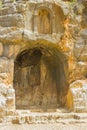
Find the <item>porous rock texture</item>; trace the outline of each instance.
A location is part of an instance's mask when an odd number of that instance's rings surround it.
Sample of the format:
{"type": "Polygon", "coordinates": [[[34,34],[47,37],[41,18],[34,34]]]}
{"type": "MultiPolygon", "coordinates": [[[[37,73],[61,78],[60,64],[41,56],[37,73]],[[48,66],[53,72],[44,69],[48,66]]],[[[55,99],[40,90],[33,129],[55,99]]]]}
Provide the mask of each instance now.
{"type": "Polygon", "coordinates": [[[3,0],[0,9],[0,115],[1,121],[8,115],[13,117],[16,113],[16,109],[20,109],[39,110],[47,111],[49,109],[53,109],[63,108],[69,111],[82,112],[87,112],[87,2],[80,2],[76,1],[74,2],[58,0],[13,0],[15,1],[9,0],[3,0]]]}

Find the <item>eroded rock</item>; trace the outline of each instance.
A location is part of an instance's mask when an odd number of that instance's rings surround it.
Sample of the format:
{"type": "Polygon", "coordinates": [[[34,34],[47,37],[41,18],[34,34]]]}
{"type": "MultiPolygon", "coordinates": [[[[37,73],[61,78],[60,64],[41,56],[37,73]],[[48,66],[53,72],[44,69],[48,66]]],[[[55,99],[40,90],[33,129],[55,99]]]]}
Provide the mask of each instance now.
{"type": "MultiPolygon", "coordinates": [[[[24,117],[21,115],[16,115],[15,108],[18,104],[20,109],[27,109],[27,107],[33,111],[37,106],[41,112],[46,111],[50,111],[59,107],[67,108],[72,111],[78,112],[87,112],[87,67],[87,22],[86,24],[87,18],[86,14],[87,10],[86,7],[87,7],[86,3],[82,2],[65,2],[61,0],[55,0],[55,2],[52,0],[40,0],[36,1],[30,0],[26,1],[22,0],[15,1],[9,0],[5,0],[2,5],[0,9],[0,116],[4,117],[6,113],[9,117],[7,121],[20,124],[29,123],[34,123],[46,122],[53,122],[55,120],[53,116],[48,115],[48,117],[24,117]],[[50,119],[53,118],[53,121],[50,119]]],[[[78,118],[76,115],[74,118],[78,118]]]]}

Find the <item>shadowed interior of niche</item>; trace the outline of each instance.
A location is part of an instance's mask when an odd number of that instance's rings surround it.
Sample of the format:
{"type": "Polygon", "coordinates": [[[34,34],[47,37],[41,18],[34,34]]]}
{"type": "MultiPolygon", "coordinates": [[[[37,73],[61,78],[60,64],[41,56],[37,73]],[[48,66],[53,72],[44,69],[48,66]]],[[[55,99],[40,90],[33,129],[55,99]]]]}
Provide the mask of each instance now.
{"type": "Polygon", "coordinates": [[[37,109],[41,108],[43,109],[52,108],[64,107],[66,103],[66,97],[68,89],[68,84],[66,72],[67,68],[67,64],[66,59],[64,62],[65,57],[63,57],[63,56],[60,51],[59,51],[55,48],[47,48],[42,46],[30,48],[23,51],[18,55],[15,61],[14,76],[14,86],[16,93],[16,108],[19,109],[37,109]]]}

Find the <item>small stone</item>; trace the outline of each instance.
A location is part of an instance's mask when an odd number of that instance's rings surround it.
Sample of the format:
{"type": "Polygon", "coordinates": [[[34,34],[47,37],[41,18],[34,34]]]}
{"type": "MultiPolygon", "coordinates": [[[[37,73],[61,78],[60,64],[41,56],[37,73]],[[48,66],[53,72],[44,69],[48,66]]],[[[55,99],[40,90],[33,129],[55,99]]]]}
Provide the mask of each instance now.
{"type": "Polygon", "coordinates": [[[14,97],[15,95],[15,90],[13,88],[9,88],[7,91],[7,96],[10,97],[14,97]]]}
{"type": "Polygon", "coordinates": [[[7,87],[4,83],[0,83],[0,94],[4,95],[5,97],[7,94],[7,87]]]}
{"type": "Polygon", "coordinates": [[[6,102],[6,98],[2,95],[0,95],[0,108],[1,110],[4,106],[5,108],[6,102]]]}
{"type": "Polygon", "coordinates": [[[20,124],[24,124],[26,122],[25,117],[21,117],[20,119],[19,117],[19,122],[20,124]]]}
{"type": "Polygon", "coordinates": [[[13,124],[19,124],[19,117],[14,117],[12,121],[13,124]]]}
{"type": "Polygon", "coordinates": [[[15,99],[11,97],[8,97],[6,101],[7,106],[10,110],[11,109],[13,108],[15,103],[15,99]]]}

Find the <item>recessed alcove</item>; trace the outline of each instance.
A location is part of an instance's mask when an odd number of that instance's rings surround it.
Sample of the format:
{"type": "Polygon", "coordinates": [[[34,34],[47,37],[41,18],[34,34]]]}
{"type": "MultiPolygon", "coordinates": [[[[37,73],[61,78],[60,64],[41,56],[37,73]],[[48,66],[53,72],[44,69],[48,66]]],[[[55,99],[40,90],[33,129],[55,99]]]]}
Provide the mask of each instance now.
{"type": "Polygon", "coordinates": [[[64,54],[56,47],[50,43],[51,44],[38,44],[35,46],[25,49],[18,54],[15,60],[14,67],[14,81],[13,85],[15,90],[16,98],[16,108],[19,109],[55,109],[59,107],[65,107],[66,101],[66,97],[68,90],[68,85],[67,76],[66,72],[68,71],[66,59],[64,54]]]}
{"type": "Polygon", "coordinates": [[[45,9],[42,9],[38,11],[38,19],[37,23],[38,29],[38,33],[45,34],[51,34],[52,32],[52,24],[51,20],[52,22],[51,18],[51,14],[45,9]]]}
{"type": "Polygon", "coordinates": [[[65,29],[64,26],[64,22],[65,18],[62,8],[59,6],[53,6],[53,8],[55,16],[55,33],[59,34],[57,33],[62,34],[63,34],[65,29]]]}
{"type": "Polygon", "coordinates": [[[34,32],[38,34],[54,34],[52,33],[58,34],[60,35],[64,33],[64,21],[65,17],[63,11],[60,7],[60,6],[53,5],[52,8],[48,7],[43,5],[44,6],[37,6],[35,9],[34,14],[32,18],[33,18],[32,21],[32,27],[34,32]]]}

